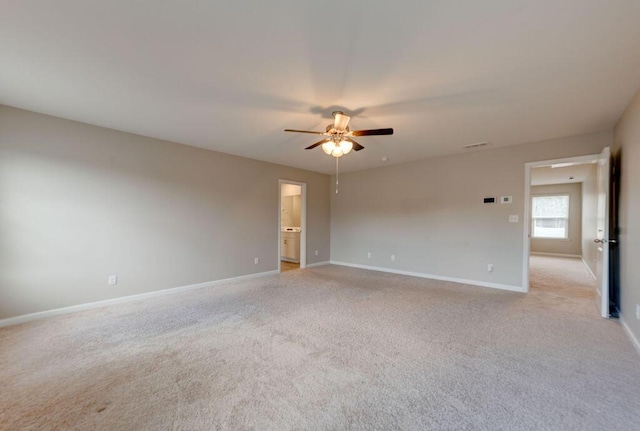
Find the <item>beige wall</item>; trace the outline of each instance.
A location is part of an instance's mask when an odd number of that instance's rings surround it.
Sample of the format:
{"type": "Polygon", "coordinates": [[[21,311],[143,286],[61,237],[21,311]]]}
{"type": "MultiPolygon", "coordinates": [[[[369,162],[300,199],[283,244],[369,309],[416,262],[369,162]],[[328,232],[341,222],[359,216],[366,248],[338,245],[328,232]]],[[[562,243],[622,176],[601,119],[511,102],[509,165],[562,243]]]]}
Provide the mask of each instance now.
{"type": "Polygon", "coordinates": [[[292,218],[292,226],[300,227],[301,225],[301,214],[302,202],[301,195],[296,195],[292,197],[292,211],[293,209],[292,218]]]}
{"type": "Polygon", "coordinates": [[[582,212],[583,216],[582,221],[582,257],[584,261],[590,268],[592,274],[596,274],[597,250],[597,244],[593,242],[596,239],[597,227],[598,195],[597,174],[597,165],[591,164],[589,167],[589,171],[582,183],[582,212]]]}
{"type": "Polygon", "coordinates": [[[278,269],[278,179],[307,182],[308,263],[329,261],[329,176],[237,157],[0,106],[0,318],[272,270],[278,269]],[[118,274],[118,285],[107,286],[107,276],[118,274]],[[254,265],[254,257],[260,257],[260,264],[254,265]]]}
{"type": "Polygon", "coordinates": [[[339,194],[332,194],[331,213],[331,257],[333,261],[456,278],[521,287],[523,277],[524,235],[523,228],[525,179],[524,164],[528,162],[599,153],[603,147],[611,144],[611,132],[604,132],[549,141],[474,152],[453,156],[430,159],[341,175],[339,194]],[[513,204],[483,205],[483,196],[506,196],[513,196],[513,204]],[[508,223],[509,214],[519,215],[519,223],[508,223]],[[486,272],[488,263],[496,265],[493,273],[486,272]],[[390,255],[395,254],[396,260],[391,262],[390,255]],[[372,257],[367,259],[367,252],[372,252],[372,257]]]}
{"type": "Polygon", "coordinates": [[[637,340],[640,340],[640,321],[636,317],[635,310],[640,301],[640,93],[638,93],[630,103],[614,130],[614,147],[613,154],[614,158],[619,159],[620,191],[619,198],[619,230],[620,272],[620,285],[621,315],[623,320],[628,326],[637,340]]]}
{"type": "Polygon", "coordinates": [[[557,239],[537,238],[531,237],[530,244],[530,250],[534,253],[545,253],[562,254],[578,256],[582,256],[582,192],[580,183],[572,183],[568,184],[562,184],[538,186],[531,187],[531,196],[542,195],[569,194],[569,230],[567,239],[557,239]]]}

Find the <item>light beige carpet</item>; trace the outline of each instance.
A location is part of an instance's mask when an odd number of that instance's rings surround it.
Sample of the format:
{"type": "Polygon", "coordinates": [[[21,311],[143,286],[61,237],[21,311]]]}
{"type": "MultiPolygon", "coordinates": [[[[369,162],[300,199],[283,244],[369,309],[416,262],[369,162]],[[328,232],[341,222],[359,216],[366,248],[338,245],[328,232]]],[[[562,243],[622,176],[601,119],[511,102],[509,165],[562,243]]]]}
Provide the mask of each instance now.
{"type": "Polygon", "coordinates": [[[533,289],[529,295],[341,267],[329,266],[279,274],[255,280],[41,320],[0,330],[0,428],[4,430],[58,430],[369,429],[494,429],[630,430],[640,423],[640,358],[616,321],[599,319],[590,295],[572,296],[572,289],[533,289]]]}

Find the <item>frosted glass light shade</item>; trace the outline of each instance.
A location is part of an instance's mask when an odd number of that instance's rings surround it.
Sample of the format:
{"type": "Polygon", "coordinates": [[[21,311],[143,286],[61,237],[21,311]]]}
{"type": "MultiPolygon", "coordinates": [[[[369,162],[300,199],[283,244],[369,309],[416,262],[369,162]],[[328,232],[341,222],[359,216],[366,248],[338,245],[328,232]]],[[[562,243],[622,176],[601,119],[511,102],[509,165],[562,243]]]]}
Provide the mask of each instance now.
{"type": "Polygon", "coordinates": [[[339,146],[342,151],[342,153],[346,155],[347,154],[351,151],[353,147],[353,143],[348,141],[342,140],[344,141],[341,141],[339,146]]]}
{"type": "Polygon", "coordinates": [[[331,155],[335,148],[336,147],[334,142],[332,141],[328,141],[330,142],[323,143],[322,146],[323,151],[328,155],[331,155]]]}

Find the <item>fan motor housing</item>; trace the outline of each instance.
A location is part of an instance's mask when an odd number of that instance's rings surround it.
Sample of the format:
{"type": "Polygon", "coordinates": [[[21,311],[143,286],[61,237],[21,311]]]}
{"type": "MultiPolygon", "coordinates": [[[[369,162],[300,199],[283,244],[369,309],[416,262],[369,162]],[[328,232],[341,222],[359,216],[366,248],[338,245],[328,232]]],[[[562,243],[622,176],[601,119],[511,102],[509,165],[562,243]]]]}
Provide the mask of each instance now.
{"type": "MultiPolygon", "coordinates": [[[[330,124],[326,126],[326,132],[329,133],[337,133],[338,131],[334,129],[334,124],[330,124]]],[[[349,132],[349,126],[346,126],[345,130],[342,132],[345,133],[349,132]]]]}

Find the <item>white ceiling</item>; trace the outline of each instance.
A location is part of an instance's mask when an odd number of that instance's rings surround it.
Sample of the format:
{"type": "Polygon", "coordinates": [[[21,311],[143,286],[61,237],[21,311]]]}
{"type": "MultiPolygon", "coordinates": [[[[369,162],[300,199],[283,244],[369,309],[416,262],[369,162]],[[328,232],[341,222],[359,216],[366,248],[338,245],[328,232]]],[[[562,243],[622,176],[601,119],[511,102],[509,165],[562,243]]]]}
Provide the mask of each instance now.
{"type": "Polygon", "coordinates": [[[551,166],[537,167],[531,169],[531,185],[534,186],[560,184],[584,182],[589,175],[595,175],[596,169],[596,164],[592,163],[588,163],[584,164],[579,164],[565,167],[553,168],[551,166]]]}
{"type": "Polygon", "coordinates": [[[394,163],[465,151],[462,146],[486,140],[496,147],[611,129],[640,85],[640,0],[532,0],[302,1],[205,1],[111,0],[107,1],[63,0],[56,1],[3,1],[0,16],[0,103],[111,128],[330,174],[335,162],[319,149],[303,151],[317,136],[283,133],[283,128],[323,129],[336,108],[353,115],[352,129],[395,127],[394,136],[359,138],[366,150],[343,157],[340,170],[350,171],[383,165],[382,156],[394,163]]]}

